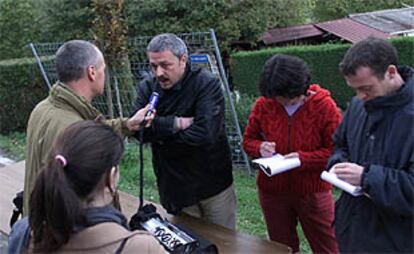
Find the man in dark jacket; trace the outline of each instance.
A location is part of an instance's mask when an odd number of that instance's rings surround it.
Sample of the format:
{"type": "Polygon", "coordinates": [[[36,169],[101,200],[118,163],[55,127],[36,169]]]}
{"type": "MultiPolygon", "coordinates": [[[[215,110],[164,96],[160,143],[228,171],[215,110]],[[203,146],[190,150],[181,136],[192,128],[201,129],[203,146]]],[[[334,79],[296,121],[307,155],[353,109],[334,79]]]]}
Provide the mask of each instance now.
{"type": "Polygon", "coordinates": [[[414,69],[406,67],[397,67],[397,54],[395,48],[388,42],[381,39],[369,38],[356,44],[349,49],[340,65],[340,69],[350,87],[356,91],[356,97],[352,99],[348,110],[334,137],[336,148],[328,164],[330,171],[335,173],[341,179],[353,185],[361,186],[366,195],[355,197],[343,192],[336,206],[335,220],[336,234],[339,245],[340,251],[345,253],[358,252],[396,252],[413,253],[414,175],[414,134],[413,130],[414,116],[414,69]]]}
{"type": "Polygon", "coordinates": [[[194,216],[231,229],[235,228],[236,201],[233,185],[231,153],[226,135],[224,113],[225,103],[221,86],[219,80],[206,69],[192,69],[189,64],[187,48],[184,42],[174,34],[162,34],[153,38],[147,48],[148,57],[154,76],[143,80],[137,88],[137,97],[135,108],[140,109],[146,105],[152,92],[159,92],[159,97],[156,116],[151,127],[144,131],[144,141],[152,143],[153,163],[162,206],[170,213],[176,214],[182,211],[194,216]]]}

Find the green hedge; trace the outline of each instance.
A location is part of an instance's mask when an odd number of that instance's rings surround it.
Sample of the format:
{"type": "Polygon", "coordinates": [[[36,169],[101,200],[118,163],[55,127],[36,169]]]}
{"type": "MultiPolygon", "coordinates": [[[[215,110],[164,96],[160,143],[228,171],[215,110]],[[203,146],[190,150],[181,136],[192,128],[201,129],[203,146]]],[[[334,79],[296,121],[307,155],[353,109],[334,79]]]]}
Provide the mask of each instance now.
{"type": "Polygon", "coordinates": [[[414,67],[414,37],[412,36],[410,37],[402,37],[395,39],[391,40],[394,46],[397,48],[398,52],[399,59],[399,63],[402,64],[408,65],[414,67]]]}
{"type": "MultiPolygon", "coordinates": [[[[317,83],[331,91],[333,97],[341,108],[345,108],[350,99],[355,94],[346,84],[338,69],[338,64],[342,59],[346,51],[352,44],[325,44],[314,46],[298,46],[268,49],[256,51],[234,53],[232,56],[232,65],[231,69],[234,85],[242,94],[248,94],[258,96],[259,92],[257,86],[258,80],[265,62],[268,58],[277,53],[281,53],[295,55],[302,58],[308,63],[312,73],[312,82],[317,83]]],[[[414,37],[402,37],[391,40],[399,52],[399,63],[414,66],[414,37]]]]}
{"type": "Polygon", "coordinates": [[[0,133],[7,133],[13,131],[24,131],[26,128],[27,121],[31,111],[38,102],[47,96],[48,90],[38,70],[37,66],[33,58],[26,58],[24,59],[20,59],[0,61],[0,103],[0,133]]]}

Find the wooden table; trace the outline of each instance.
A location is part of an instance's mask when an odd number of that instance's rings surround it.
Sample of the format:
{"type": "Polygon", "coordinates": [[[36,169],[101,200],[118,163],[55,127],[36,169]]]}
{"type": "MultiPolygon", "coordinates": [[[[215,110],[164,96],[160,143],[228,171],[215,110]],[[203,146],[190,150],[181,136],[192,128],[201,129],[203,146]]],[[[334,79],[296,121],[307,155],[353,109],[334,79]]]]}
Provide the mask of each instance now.
{"type": "MultiPolygon", "coordinates": [[[[253,253],[251,254],[260,253],[291,253],[291,249],[285,245],[276,242],[263,239],[245,234],[225,228],[221,226],[206,222],[188,215],[178,216],[179,217],[168,214],[160,205],[152,203],[156,206],[158,212],[163,218],[167,218],[171,222],[183,226],[193,231],[203,237],[209,240],[217,246],[219,250],[219,253],[253,253]]],[[[138,199],[131,195],[121,192],[119,193],[123,213],[129,218],[136,213],[138,205],[138,199]]]]}
{"type": "MultiPolygon", "coordinates": [[[[176,217],[168,214],[160,205],[154,204],[157,208],[159,214],[173,223],[183,226],[191,230],[215,244],[218,248],[220,253],[250,253],[254,254],[259,253],[291,253],[291,249],[285,245],[263,239],[234,231],[220,226],[205,222],[193,217],[187,215],[176,217]]],[[[0,230],[7,234],[10,232],[9,221],[12,212],[13,206],[11,201],[17,192],[23,189],[24,177],[24,161],[5,167],[0,167],[0,230]]],[[[128,219],[136,212],[138,205],[138,198],[123,192],[120,192],[120,199],[122,208],[122,212],[126,215],[128,219]]]]}

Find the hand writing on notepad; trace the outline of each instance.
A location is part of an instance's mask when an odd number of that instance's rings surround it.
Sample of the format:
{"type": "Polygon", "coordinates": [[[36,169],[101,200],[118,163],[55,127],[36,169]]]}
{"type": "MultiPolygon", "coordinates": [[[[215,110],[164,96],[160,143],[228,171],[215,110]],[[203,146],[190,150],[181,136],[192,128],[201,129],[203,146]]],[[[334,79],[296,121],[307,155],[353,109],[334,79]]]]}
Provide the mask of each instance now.
{"type": "Polygon", "coordinates": [[[276,150],[275,151],[276,144],[275,142],[271,142],[265,141],[261,143],[260,148],[260,153],[261,157],[270,157],[274,155],[276,150]]]}

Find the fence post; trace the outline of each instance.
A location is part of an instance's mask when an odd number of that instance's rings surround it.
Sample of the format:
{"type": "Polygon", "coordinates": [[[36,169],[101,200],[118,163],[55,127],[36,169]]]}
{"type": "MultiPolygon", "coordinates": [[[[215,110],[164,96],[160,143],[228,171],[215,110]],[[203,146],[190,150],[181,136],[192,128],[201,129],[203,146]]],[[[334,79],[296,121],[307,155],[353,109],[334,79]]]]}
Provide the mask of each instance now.
{"type": "Polygon", "coordinates": [[[35,57],[37,63],[40,69],[42,75],[47,85],[49,90],[51,89],[51,85],[47,76],[44,69],[40,59],[32,42],[31,44],[30,42],[29,47],[30,47],[32,52],[35,57]]]}
{"type": "MultiPolygon", "coordinates": [[[[229,100],[230,107],[233,120],[237,133],[241,141],[242,137],[242,136],[240,128],[238,121],[237,114],[234,105],[231,93],[230,94],[230,89],[222,61],[221,56],[218,45],[214,30],[210,28],[209,30],[212,38],[215,50],[216,57],[219,69],[220,74],[225,87],[225,91],[229,100]]],[[[252,173],[249,161],[247,156],[243,149],[241,143],[240,145],[240,149],[247,168],[250,175],[252,173]]]]}

